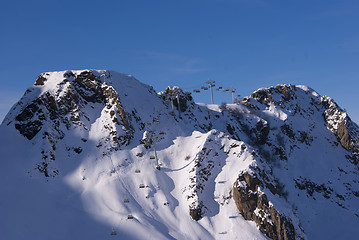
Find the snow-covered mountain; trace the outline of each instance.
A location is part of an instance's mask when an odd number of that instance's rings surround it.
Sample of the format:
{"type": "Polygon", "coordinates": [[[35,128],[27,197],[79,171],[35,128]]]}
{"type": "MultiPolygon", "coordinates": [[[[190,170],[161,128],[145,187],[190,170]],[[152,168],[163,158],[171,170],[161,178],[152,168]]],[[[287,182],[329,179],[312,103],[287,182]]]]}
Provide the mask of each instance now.
{"type": "Polygon", "coordinates": [[[331,98],[322,96],[307,86],[282,85],[260,89],[236,104],[209,105],[194,103],[190,94],[172,86],[157,94],[151,86],[140,83],[134,77],[110,71],[84,70],[46,73],[40,75],[33,87],[29,88],[21,99],[9,112],[0,127],[0,239],[296,239],[352,239],[359,234],[359,128],[331,98]]]}

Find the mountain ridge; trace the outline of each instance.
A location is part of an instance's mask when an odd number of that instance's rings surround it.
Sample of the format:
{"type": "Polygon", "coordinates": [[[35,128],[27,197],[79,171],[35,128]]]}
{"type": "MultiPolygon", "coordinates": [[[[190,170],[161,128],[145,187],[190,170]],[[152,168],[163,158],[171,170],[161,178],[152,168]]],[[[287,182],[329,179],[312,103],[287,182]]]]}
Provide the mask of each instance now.
{"type": "MultiPolygon", "coordinates": [[[[177,87],[170,87],[158,94],[149,86],[141,83],[132,76],[104,70],[80,70],[41,74],[32,88],[28,89],[23,97],[9,112],[1,125],[1,165],[3,182],[15,179],[11,173],[16,172],[15,178],[23,179],[34,190],[41,188],[45,198],[54,194],[64,201],[63,207],[69,216],[75,216],[69,209],[76,208],[80,213],[75,219],[81,218],[93,226],[93,234],[85,235],[90,239],[108,234],[100,225],[114,228],[118,235],[136,239],[145,237],[144,230],[159,239],[185,238],[190,239],[252,238],[293,239],[350,237],[358,233],[355,227],[359,216],[358,208],[359,186],[357,181],[359,152],[359,128],[341,108],[329,97],[320,95],[309,87],[286,84],[259,89],[236,104],[218,105],[195,104],[190,95],[177,87]],[[157,152],[160,170],[156,169],[154,146],[157,152]],[[51,190],[46,184],[55,186],[61,190],[51,190]],[[341,221],[345,219],[351,222],[344,226],[341,221]],[[24,150],[15,149],[16,144],[20,144],[24,150]],[[335,217],[332,223],[326,220],[335,217]],[[8,161],[15,158],[15,164],[8,161]]],[[[3,193],[6,198],[0,201],[1,206],[11,205],[13,190],[2,183],[3,193]]],[[[8,223],[3,216],[0,222],[10,229],[4,236],[12,236],[14,221],[8,223]]],[[[75,235],[87,230],[85,226],[73,230],[75,235]]],[[[68,217],[57,212],[60,216],[58,222],[62,223],[68,217]]],[[[40,209],[34,199],[28,206],[40,209]]],[[[44,218],[51,217],[51,213],[39,211],[44,218]]],[[[55,232],[59,231],[57,227],[43,223],[55,232]]],[[[33,234],[39,234],[35,222],[33,234]]],[[[36,198],[33,194],[29,194],[31,200],[36,198]]],[[[5,211],[7,217],[12,213],[5,211]]]]}

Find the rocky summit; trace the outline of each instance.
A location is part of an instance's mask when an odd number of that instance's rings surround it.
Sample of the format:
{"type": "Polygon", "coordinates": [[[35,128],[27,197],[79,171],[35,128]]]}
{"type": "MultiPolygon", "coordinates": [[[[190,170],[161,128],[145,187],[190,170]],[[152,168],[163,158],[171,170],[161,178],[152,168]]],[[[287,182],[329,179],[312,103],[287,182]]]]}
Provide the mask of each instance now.
{"type": "Polygon", "coordinates": [[[143,84],[131,76],[110,71],[94,70],[43,73],[12,108],[0,126],[0,239],[281,239],[354,239],[359,233],[359,127],[329,96],[322,96],[308,86],[282,85],[260,89],[234,104],[210,105],[195,103],[190,94],[177,87],[169,87],[158,93],[150,86],[143,84]]]}

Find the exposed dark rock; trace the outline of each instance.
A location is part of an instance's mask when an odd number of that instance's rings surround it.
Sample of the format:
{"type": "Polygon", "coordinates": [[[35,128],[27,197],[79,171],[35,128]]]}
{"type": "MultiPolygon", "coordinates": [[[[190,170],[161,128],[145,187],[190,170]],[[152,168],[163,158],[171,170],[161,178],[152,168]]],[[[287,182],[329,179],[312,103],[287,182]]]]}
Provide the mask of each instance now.
{"type": "Polygon", "coordinates": [[[346,126],[345,121],[343,121],[338,124],[337,135],[339,137],[341,145],[346,149],[350,151],[350,150],[354,149],[353,148],[350,137],[348,131],[347,127],[346,126]]]}
{"type": "Polygon", "coordinates": [[[81,106],[82,102],[79,97],[71,86],[69,86],[67,90],[62,97],[62,98],[59,99],[58,106],[58,114],[61,115],[65,115],[73,111],[78,107],[76,106],[81,106]]]}
{"type": "Polygon", "coordinates": [[[44,84],[47,80],[44,76],[44,74],[41,74],[37,79],[34,85],[37,86],[44,85],[44,84]]]}
{"type": "MultiPolygon", "coordinates": [[[[37,98],[22,111],[15,119],[17,121],[16,126],[20,133],[29,139],[31,139],[40,131],[44,121],[51,119],[55,129],[60,129],[60,123],[64,124],[69,131],[71,123],[82,126],[81,117],[88,118],[81,110],[88,102],[97,103],[104,103],[109,110],[113,106],[116,107],[109,112],[113,122],[119,125],[123,125],[126,130],[125,136],[117,136],[117,129],[111,129],[111,140],[116,144],[128,144],[132,137],[133,130],[126,112],[121,104],[118,94],[112,87],[104,86],[100,80],[90,71],[84,71],[77,75],[69,71],[64,73],[65,79],[58,85],[61,90],[61,97],[58,97],[59,92],[54,93],[46,92],[37,98]],[[66,79],[73,77],[73,80],[66,79]]],[[[41,74],[38,81],[39,86],[42,80],[46,79],[44,74],[41,74]]],[[[110,125],[108,128],[112,128],[110,125]]]]}
{"type": "Polygon", "coordinates": [[[251,94],[251,97],[254,98],[259,102],[268,106],[271,101],[273,103],[274,101],[271,95],[271,89],[265,88],[267,89],[260,89],[251,94]]]}
{"type": "Polygon", "coordinates": [[[274,149],[274,155],[278,156],[280,158],[278,159],[284,160],[288,160],[287,155],[286,157],[286,152],[283,148],[282,146],[278,146],[280,147],[276,147],[272,148],[274,149]]]}
{"type": "MultiPolygon", "coordinates": [[[[287,86],[285,85],[277,85],[275,88],[283,95],[282,97],[285,101],[289,101],[291,97],[291,95],[289,91],[287,86]]],[[[290,89],[295,88],[295,86],[291,85],[289,85],[290,89]]]]}
{"type": "Polygon", "coordinates": [[[251,98],[246,97],[242,99],[238,104],[241,104],[245,106],[250,110],[251,110],[252,113],[260,109],[259,108],[259,107],[253,104],[252,101],[253,101],[252,98],[251,98]]]}
{"type": "Polygon", "coordinates": [[[165,91],[163,92],[162,93],[162,97],[166,102],[170,102],[172,101],[173,106],[178,110],[181,112],[185,112],[188,108],[188,106],[192,104],[193,106],[193,99],[190,92],[184,92],[181,88],[177,87],[167,87],[165,91]],[[179,101],[179,106],[178,104],[179,101]]]}
{"type": "Polygon", "coordinates": [[[266,143],[268,135],[269,135],[270,129],[269,124],[267,122],[259,121],[258,123],[257,121],[256,128],[254,130],[256,137],[255,144],[262,145],[266,143]]]}
{"type": "Polygon", "coordinates": [[[97,77],[91,72],[87,71],[84,71],[75,77],[73,84],[74,87],[80,96],[87,101],[95,103],[96,102],[100,103],[104,101],[104,96],[102,92],[101,83],[97,77]]]}
{"type": "Polygon", "coordinates": [[[358,165],[359,161],[359,140],[356,136],[359,134],[358,127],[355,123],[352,122],[350,118],[346,115],[345,111],[340,108],[335,101],[325,95],[322,99],[322,104],[326,109],[323,115],[329,129],[337,136],[338,140],[344,149],[345,149],[352,153],[351,159],[353,164],[358,165]]]}
{"type": "Polygon", "coordinates": [[[42,123],[38,120],[36,120],[31,122],[31,121],[27,123],[21,124],[16,123],[15,126],[16,129],[24,136],[30,140],[35,137],[37,133],[41,130],[42,126],[42,123]]]}
{"type": "Polygon", "coordinates": [[[82,152],[82,148],[80,147],[76,147],[78,148],[74,148],[74,151],[79,154],[82,152]]]}
{"type": "Polygon", "coordinates": [[[228,132],[230,135],[234,135],[235,131],[234,133],[235,130],[236,129],[229,124],[228,123],[226,128],[228,132]]]}
{"type": "Polygon", "coordinates": [[[294,179],[296,185],[294,186],[297,188],[301,190],[305,190],[309,196],[313,197],[314,192],[316,192],[323,195],[326,198],[330,198],[333,192],[333,189],[330,187],[325,186],[324,184],[319,184],[321,185],[314,183],[314,182],[304,178],[297,178],[299,179],[294,179]]]}
{"type": "MultiPolygon", "coordinates": [[[[189,190],[186,196],[187,200],[190,200],[191,202],[189,206],[190,212],[191,217],[196,221],[202,218],[208,211],[208,206],[203,203],[208,201],[208,192],[206,195],[206,191],[208,191],[207,183],[213,181],[215,176],[221,165],[220,163],[214,161],[213,157],[219,154],[211,149],[205,145],[201,150],[195,159],[195,163],[193,168],[188,172],[192,174],[189,178],[190,184],[186,190],[189,190]]],[[[212,142],[211,138],[208,138],[207,141],[212,142]]],[[[213,130],[212,134],[216,134],[213,130]]]]}
{"type": "Polygon", "coordinates": [[[71,71],[67,71],[62,75],[66,78],[75,77],[75,74],[71,71]]]}
{"type": "Polygon", "coordinates": [[[48,163],[44,162],[41,162],[39,165],[38,163],[36,167],[39,172],[43,173],[45,177],[49,177],[50,176],[48,170],[48,163]]]}
{"type": "MultiPolygon", "coordinates": [[[[283,103],[290,101],[290,100],[295,98],[295,94],[296,88],[294,85],[278,85],[275,87],[266,88],[260,89],[251,94],[251,98],[256,100],[256,101],[260,103],[268,106],[271,102],[272,103],[280,107],[283,107],[283,103]],[[274,100],[273,96],[276,94],[278,94],[282,97],[279,99],[274,100]]],[[[250,104],[250,99],[246,98],[245,98],[241,101],[241,105],[242,103],[248,107],[253,108],[253,105],[250,104]]]]}
{"type": "Polygon", "coordinates": [[[309,146],[313,141],[313,137],[308,134],[308,133],[303,131],[299,131],[299,136],[298,141],[301,141],[299,142],[304,143],[309,146]]]}
{"type": "Polygon", "coordinates": [[[274,206],[268,203],[267,196],[257,188],[262,185],[261,181],[257,178],[255,174],[252,175],[247,172],[243,172],[234,184],[233,189],[233,197],[237,207],[240,212],[245,219],[254,221],[262,232],[269,238],[277,240],[283,240],[296,239],[295,230],[291,220],[277,211],[274,206]]]}
{"type": "Polygon", "coordinates": [[[283,133],[289,137],[289,138],[294,139],[295,139],[295,134],[291,127],[292,126],[290,126],[286,124],[285,124],[280,127],[283,133]]]}
{"type": "Polygon", "coordinates": [[[26,121],[30,120],[39,109],[39,108],[36,103],[32,103],[28,105],[20,114],[16,116],[15,120],[18,121],[26,121]]]}
{"type": "MultiPolygon", "coordinates": [[[[104,86],[106,87],[102,87],[102,92],[105,97],[107,106],[110,106],[115,105],[124,125],[127,130],[129,130],[132,128],[128,120],[127,113],[125,112],[123,107],[120,101],[118,94],[113,88],[114,87],[104,86]]],[[[115,113],[112,109],[110,112],[111,117],[115,118],[115,113]]]]}
{"type": "Polygon", "coordinates": [[[46,162],[44,161],[42,162],[38,164],[37,164],[35,169],[37,169],[40,173],[44,174],[45,177],[56,177],[59,173],[59,171],[57,170],[51,170],[49,164],[46,162]]]}
{"type": "Polygon", "coordinates": [[[202,209],[199,205],[197,208],[191,208],[189,209],[189,213],[193,220],[197,221],[201,219],[202,215],[202,209]]]}

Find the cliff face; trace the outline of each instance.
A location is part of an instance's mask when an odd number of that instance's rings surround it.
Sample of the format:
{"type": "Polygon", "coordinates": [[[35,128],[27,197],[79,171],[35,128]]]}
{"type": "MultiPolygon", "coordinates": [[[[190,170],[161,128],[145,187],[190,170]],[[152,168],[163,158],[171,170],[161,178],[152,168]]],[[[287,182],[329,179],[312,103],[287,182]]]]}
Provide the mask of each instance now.
{"type": "MultiPolygon", "coordinates": [[[[296,239],[295,229],[290,219],[285,216],[280,214],[268,200],[267,195],[260,190],[261,181],[255,176],[250,175],[247,171],[239,175],[238,180],[234,183],[233,192],[233,198],[237,207],[245,219],[254,221],[262,232],[267,236],[272,239],[286,240],[291,239],[296,239]]],[[[297,238],[301,238],[298,235],[297,238]]]]}
{"type": "Polygon", "coordinates": [[[76,223],[85,222],[91,226],[89,230],[85,225],[73,230],[71,234],[81,233],[81,238],[94,239],[103,238],[102,233],[112,228],[121,238],[134,239],[153,237],[160,239],[324,239],[352,238],[358,234],[359,200],[358,164],[359,128],[333,100],[305,86],[283,85],[260,89],[237,104],[217,106],[194,103],[190,94],[177,87],[169,87],[158,95],[151,87],[141,83],[131,76],[109,71],[84,70],[47,73],[41,74],[34,84],[11,110],[1,126],[0,195],[1,224],[7,229],[4,238],[23,239],[17,228],[31,226],[30,238],[46,239],[47,234],[59,233],[62,239],[73,238],[74,234],[64,236],[59,226],[70,228],[76,223]],[[43,219],[55,219],[55,225],[43,219]],[[29,221],[35,214],[37,221],[29,221]],[[10,180],[13,187],[7,187],[10,180]]]}
{"type": "Polygon", "coordinates": [[[359,145],[359,141],[358,136],[359,134],[357,125],[351,121],[351,120],[344,110],[343,110],[329,97],[323,95],[322,102],[326,109],[323,115],[327,124],[328,129],[329,129],[337,136],[338,140],[343,147],[351,153],[351,155],[347,155],[347,158],[351,160],[356,166],[359,161],[359,151],[358,153],[359,145]]]}

